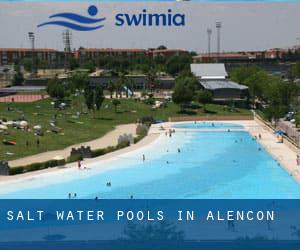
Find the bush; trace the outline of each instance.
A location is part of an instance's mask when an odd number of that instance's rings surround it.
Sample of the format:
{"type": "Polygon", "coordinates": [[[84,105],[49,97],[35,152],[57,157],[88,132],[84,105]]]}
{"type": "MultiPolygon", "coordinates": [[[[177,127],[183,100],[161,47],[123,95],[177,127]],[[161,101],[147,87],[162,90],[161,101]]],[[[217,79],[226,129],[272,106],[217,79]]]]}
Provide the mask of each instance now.
{"type": "Polygon", "coordinates": [[[144,123],[151,124],[155,122],[155,119],[151,116],[145,116],[141,118],[140,121],[140,122],[144,124],[144,123]]]}
{"type": "Polygon", "coordinates": [[[9,169],[9,175],[15,175],[19,174],[24,173],[25,170],[24,167],[20,166],[22,167],[14,167],[9,169]]]}
{"type": "Polygon", "coordinates": [[[130,146],[130,142],[128,141],[124,141],[120,142],[115,148],[117,149],[121,149],[124,148],[128,146],[130,146]]]}
{"type": "Polygon", "coordinates": [[[81,160],[83,160],[83,158],[81,154],[72,154],[74,155],[70,155],[67,160],[68,163],[75,162],[81,160]]]}
{"type": "Polygon", "coordinates": [[[63,158],[63,160],[51,160],[44,162],[33,163],[28,165],[12,168],[10,168],[10,175],[14,175],[19,174],[26,172],[28,172],[45,169],[50,167],[54,167],[64,165],[66,164],[66,162],[63,158]]]}
{"type": "Polygon", "coordinates": [[[97,150],[93,150],[92,153],[92,158],[104,155],[106,153],[105,150],[106,149],[95,149],[97,150]]]}

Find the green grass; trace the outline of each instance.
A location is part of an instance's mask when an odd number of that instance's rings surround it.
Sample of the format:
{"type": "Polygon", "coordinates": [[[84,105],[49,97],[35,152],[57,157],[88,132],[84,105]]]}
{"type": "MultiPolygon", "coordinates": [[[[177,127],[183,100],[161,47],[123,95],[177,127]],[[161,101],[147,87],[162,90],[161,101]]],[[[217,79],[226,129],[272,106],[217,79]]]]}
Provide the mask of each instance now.
{"type": "MultiPolygon", "coordinates": [[[[0,134],[0,160],[11,160],[46,151],[61,149],[74,144],[98,138],[113,129],[116,125],[136,122],[140,118],[144,116],[151,116],[157,119],[167,120],[171,116],[176,116],[187,115],[179,113],[180,108],[175,104],[169,103],[167,107],[154,110],[149,105],[131,100],[122,99],[116,114],[114,107],[109,99],[105,101],[101,109],[97,111],[94,118],[92,113],[82,114],[78,120],[71,117],[78,111],[87,111],[82,99],[78,98],[73,100],[71,107],[61,111],[53,107],[50,99],[43,100],[31,103],[15,103],[11,105],[14,111],[7,111],[7,104],[0,103],[0,119],[5,118],[8,120],[19,119],[24,115],[30,126],[41,125],[45,135],[40,137],[40,144],[38,147],[36,142],[37,138],[34,133],[13,128],[9,126],[9,135],[0,134]],[[57,114],[57,127],[63,128],[63,135],[45,131],[51,129],[50,121],[54,119],[54,114],[57,114]],[[2,144],[2,139],[12,140],[16,140],[17,145],[11,146],[2,144]],[[26,147],[26,140],[31,144],[26,147]],[[7,152],[14,153],[8,156],[7,152]]],[[[250,114],[249,110],[237,110],[233,112],[221,105],[209,104],[207,107],[208,113],[203,114],[201,109],[195,109],[193,115],[205,115],[209,114],[218,115],[236,115],[250,114]]]]}

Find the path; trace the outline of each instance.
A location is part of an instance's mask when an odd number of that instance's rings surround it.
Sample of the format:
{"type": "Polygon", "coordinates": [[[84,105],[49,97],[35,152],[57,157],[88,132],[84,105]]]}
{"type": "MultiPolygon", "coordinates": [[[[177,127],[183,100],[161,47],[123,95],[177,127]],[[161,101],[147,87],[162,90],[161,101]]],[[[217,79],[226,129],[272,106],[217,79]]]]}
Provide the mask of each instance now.
{"type": "Polygon", "coordinates": [[[13,167],[27,165],[36,162],[42,162],[50,160],[57,156],[60,156],[66,159],[66,158],[70,156],[71,149],[75,147],[76,148],[83,146],[89,146],[93,149],[105,148],[105,147],[117,145],[118,139],[120,135],[127,134],[131,134],[136,137],[136,124],[126,124],[117,126],[114,130],[109,132],[103,136],[97,139],[87,142],[72,145],[64,149],[60,150],[50,151],[30,156],[22,158],[15,160],[9,161],[9,166],[13,167]]]}

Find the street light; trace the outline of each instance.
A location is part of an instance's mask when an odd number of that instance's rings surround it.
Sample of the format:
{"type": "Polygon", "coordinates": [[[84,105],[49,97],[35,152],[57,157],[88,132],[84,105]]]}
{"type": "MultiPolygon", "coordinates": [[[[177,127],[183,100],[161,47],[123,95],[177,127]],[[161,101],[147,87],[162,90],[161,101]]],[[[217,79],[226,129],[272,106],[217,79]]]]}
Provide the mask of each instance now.
{"type": "Polygon", "coordinates": [[[32,60],[32,74],[36,73],[35,72],[35,60],[34,56],[35,57],[34,53],[35,47],[35,36],[34,32],[28,32],[28,35],[31,46],[32,60]]]}

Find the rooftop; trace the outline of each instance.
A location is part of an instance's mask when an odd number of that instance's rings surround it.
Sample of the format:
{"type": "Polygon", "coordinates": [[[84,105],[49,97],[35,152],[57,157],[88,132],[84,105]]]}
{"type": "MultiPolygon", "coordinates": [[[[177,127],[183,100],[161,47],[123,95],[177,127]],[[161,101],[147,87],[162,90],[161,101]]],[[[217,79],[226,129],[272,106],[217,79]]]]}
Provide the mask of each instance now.
{"type": "Polygon", "coordinates": [[[209,64],[201,63],[203,64],[191,64],[191,71],[195,76],[200,78],[203,79],[225,79],[228,75],[225,68],[224,64],[213,63],[209,64]]]}
{"type": "Polygon", "coordinates": [[[199,80],[200,84],[206,89],[210,90],[223,89],[235,89],[244,90],[248,89],[248,87],[244,85],[239,84],[230,80],[199,80]]]}

